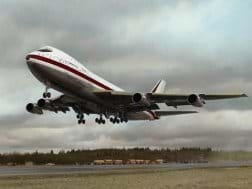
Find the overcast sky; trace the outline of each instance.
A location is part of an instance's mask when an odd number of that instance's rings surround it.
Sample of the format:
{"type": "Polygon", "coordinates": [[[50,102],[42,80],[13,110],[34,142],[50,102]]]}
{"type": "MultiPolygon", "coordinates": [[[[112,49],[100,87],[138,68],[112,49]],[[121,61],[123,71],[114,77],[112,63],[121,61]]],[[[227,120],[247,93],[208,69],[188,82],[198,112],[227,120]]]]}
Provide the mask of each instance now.
{"type": "MultiPolygon", "coordinates": [[[[252,98],[229,100],[218,102],[210,102],[202,109],[190,107],[180,107],[179,110],[187,109],[200,110],[200,114],[167,117],[155,122],[144,121],[118,125],[107,124],[100,126],[95,124],[94,117],[88,117],[86,126],[78,125],[73,112],[66,115],[49,112],[42,116],[29,114],[25,110],[26,103],[35,102],[40,98],[45,86],[35,79],[26,66],[25,57],[27,53],[46,45],[54,46],[66,52],[84,64],[87,68],[124,89],[132,91],[149,91],[158,79],[163,79],[167,80],[167,92],[174,93],[246,93],[251,96],[252,92],[252,27],[251,23],[252,15],[252,1],[227,0],[197,1],[184,0],[178,1],[159,0],[151,1],[141,0],[137,1],[133,0],[123,1],[114,0],[100,1],[96,0],[84,1],[68,1],[0,0],[0,89],[0,152],[25,151],[46,151],[50,149],[128,147],[142,146],[179,148],[180,147],[211,147],[215,149],[234,150],[252,150],[252,98]]],[[[171,111],[171,107],[163,107],[171,111]]],[[[58,92],[52,91],[54,96],[58,92]]]]}

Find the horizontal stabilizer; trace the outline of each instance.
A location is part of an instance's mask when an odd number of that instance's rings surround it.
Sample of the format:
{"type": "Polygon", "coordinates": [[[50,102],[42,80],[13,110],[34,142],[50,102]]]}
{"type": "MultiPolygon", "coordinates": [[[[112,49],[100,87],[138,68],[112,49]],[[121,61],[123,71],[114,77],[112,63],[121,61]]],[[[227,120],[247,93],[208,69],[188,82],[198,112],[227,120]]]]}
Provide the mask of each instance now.
{"type": "Polygon", "coordinates": [[[155,113],[158,117],[163,116],[177,115],[186,114],[199,113],[196,111],[155,111],[155,113]]]}

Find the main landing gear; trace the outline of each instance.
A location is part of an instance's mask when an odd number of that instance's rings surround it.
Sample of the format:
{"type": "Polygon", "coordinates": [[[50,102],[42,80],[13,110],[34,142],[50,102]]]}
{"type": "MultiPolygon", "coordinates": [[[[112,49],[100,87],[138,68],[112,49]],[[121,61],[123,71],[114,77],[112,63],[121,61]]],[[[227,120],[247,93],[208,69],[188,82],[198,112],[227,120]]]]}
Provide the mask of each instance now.
{"type": "Polygon", "coordinates": [[[105,119],[102,118],[102,115],[100,115],[100,117],[95,119],[95,122],[99,124],[105,124],[105,119]]]}
{"type": "MultiPolygon", "coordinates": [[[[110,122],[114,124],[116,124],[123,123],[123,122],[127,123],[128,121],[127,117],[122,116],[118,115],[119,116],[113,116],[109,118],[110,122]]],[[[95,122],[99,124],[105,124],[106,122],[105,118],[109,119],[108,118],[108,115],[107,117],[105,113],[104,115],[105,115],[104,117],[102,113],[101,115],[100,113],[100,116],[96,118],[95,117],[95,122]]],[[[84,114],[80,112],[81,113],[78,113],[79,111],[76,112],[79,114],[77,114],[78,124],[84,124],[86,123],[84,118],[84,114]]]]}
{"type": "Polygon", "coordinates": [[[118,125],[121,121],[121,123],[126,122],[128,122],[128,119],[126,118],[121,117],[120,119],[116,116],[114,117],[110,117],[110,122],[114,124],[117,123],[118,125]]]}
{"type": "Polygon", "coordinates": [[[76,115],[78,116],[76,116],[78,120],[78,124],[85,124],[84,114],[80,113],[78,114],[76,115]]]}
{"type": "Polygon", "coordinates": [[[119,124],[120,123],[120,119],[115,116],[116,117],[110,117],[110,122],[114,124],[116,123],[119,124]]]}

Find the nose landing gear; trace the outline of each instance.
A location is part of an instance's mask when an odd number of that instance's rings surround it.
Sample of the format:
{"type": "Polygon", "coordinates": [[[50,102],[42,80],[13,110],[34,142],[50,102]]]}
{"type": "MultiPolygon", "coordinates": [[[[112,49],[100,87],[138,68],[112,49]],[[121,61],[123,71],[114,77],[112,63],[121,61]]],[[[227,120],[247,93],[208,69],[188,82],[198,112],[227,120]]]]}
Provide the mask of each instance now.
{"type": "Polygon", "coordinates": [[[49,92],[44,92],[43,94],[43,98],[50,98],[51,97],[51,93],[49,92]]]}
{"type": "Polygon", "coordinates": [[[50,98],[51,97],[51,93],[49,92],[48,91],[49,87],[46,86],[45,92],[43,94],[43,98],[50,98]]]}

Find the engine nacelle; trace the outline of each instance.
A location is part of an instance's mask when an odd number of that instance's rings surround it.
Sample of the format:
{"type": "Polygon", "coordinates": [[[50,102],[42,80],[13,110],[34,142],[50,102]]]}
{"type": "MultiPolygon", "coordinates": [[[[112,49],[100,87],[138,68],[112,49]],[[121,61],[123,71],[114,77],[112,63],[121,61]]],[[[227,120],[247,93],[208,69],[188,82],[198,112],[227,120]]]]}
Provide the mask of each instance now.
{"type": "Polygon", "coordinates": [[[146,97],[146,96],[140,93],[135,93],[132,98],[132,101],[135,103],[144,104],[142,105],[150,106],[151,105],[149,101],[146,97]]]}
{"type": "Polygon", "coordinates": [[[43,114],[43,113],[42,109],[35,104],[31,103],[30,103],[26,105],[26,110],[31,113],[36,114],[43,114]]]}
{"type": "Polygon", "coordinates": [[[46,100],[44,99],[40,99],[37,101],[37,105],[41,108],[43,108],[46,104],[46,100]]]}
{"type": "Polygon", "coordinates": [[[45,99],[39,99],[37,102],[38,107],[45,110],[53,111],[57,112],[59,110],[49,101],[51,100],[45,99]]]}
{"type": "Polygon", "coordinates": [[[60,105],[62,106],[56,105],[53,103],[54,102],[48,99],[39,99],[37,102],[37,106],[41,109],[45,110],[54,111],[55,113],[59,113],[57,112],[61,111],[65,113],[66,111],[70,111],[69,107],[68,106],[60,105]]]}
{"type": "Polygon", "coordinates": [[[200,98],[200,96],[195,94],[191,94],[190,96],[189,94],[188,100],[187,98],[188,103],[192,105],[193,106],[197,107],[201,107],[205,104],[204,100],[200,98]]]}

